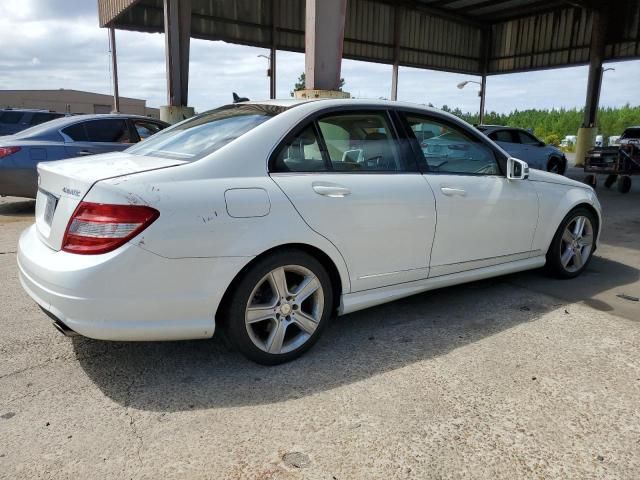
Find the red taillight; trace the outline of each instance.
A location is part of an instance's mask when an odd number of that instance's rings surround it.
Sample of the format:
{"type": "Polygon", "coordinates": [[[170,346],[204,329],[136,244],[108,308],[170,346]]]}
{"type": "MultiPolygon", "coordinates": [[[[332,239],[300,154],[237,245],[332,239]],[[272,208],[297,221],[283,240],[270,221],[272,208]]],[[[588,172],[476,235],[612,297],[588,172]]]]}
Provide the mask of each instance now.
{"type": "Polygon", "coordinates": [[[159,217],[159,212],[151,207],[135,205],[118,205],[81,202],[76,209],[67,226],[62,246],[63,251],[79,254],[102,254],[116,249],[140,233],[159,217]]]}
{"type": "Polygon", "coordinates": [[[21,147],[15,146],[11,146],[9,147],[0,147],[0,158],[2,158],[8,156],[17,152],[21,150],[21,147]]]}

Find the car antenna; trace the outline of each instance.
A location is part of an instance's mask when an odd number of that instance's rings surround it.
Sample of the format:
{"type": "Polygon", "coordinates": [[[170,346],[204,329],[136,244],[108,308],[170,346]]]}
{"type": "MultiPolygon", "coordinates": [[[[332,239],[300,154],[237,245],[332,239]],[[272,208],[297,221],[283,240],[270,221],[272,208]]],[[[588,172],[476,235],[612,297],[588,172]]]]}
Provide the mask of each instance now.
{"type": "Polygon", "coordinates": [[[236,103],[250,101],[249,98],[245,97],[239,97],[237,93],[233,92],[233,103],[236,103]]]}

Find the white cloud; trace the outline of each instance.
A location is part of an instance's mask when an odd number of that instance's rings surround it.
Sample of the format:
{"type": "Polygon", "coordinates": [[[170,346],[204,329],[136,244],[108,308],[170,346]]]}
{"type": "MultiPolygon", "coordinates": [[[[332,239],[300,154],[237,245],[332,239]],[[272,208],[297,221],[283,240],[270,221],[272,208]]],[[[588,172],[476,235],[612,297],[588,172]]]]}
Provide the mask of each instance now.
{"type": "MultiPolygon", "coordinates": [[[[106,30],[98,28],[96,0],[22,0],[0,2],[0,44],[6,47],[0,50],[0,89],[45,89],[70,88],[107,93],[111,92],[111,77],[106,30]]],[[[200,111],[230,102],[233,91],[253,99],[268,98],[270,81],[266,75],[267,61],[256,56],[269,53],[264,49],[193,39],[191,46],[189,103],[200,111]]],[[[527,108],[580,107],[585,103],[587,67],[569,68],[489,77],[487,89],[487,109],[502,112],[527,108]]],[[[164,36],[157,34],[117,31],[118,62],[121,95],[146,99],[149,106],[158,106],[166,103],[166,86],[164,56],[164,36]]],[[[465,79],[479,80],[471,76],[401,67],[399,81],[399,100],[457,107],[465,111],[478,111],[477,87],[471,84],[463,90],[456,89],[456,84],[465,79]]],[[[344,60],[342,74],[346,81],[345,89],[355,96],[367,98],[390,97],[392,66],[344,60]]],[[[612,64],[617,70],[605,74],[601,99],[601,105],[640,104],[640,91],[637,87],[637,80],[640,76],[640,61],[612,64]]],[[[277,63],[277,97],[288,97],[293,85],[304,68],[304,54],[279,51],[277,63]]]]}

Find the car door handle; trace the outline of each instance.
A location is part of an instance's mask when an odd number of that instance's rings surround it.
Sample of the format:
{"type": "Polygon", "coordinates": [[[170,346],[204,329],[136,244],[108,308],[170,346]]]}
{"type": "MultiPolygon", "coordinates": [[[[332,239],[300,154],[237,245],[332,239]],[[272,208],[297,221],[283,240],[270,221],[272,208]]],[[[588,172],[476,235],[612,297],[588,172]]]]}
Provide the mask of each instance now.
{"type": "Polygon", "coordinates": [[[445,187],[441,187],[441,191],[444,195],[449,196],[459,195],[460,196],[466,196],[466,191],[463,189],[459,188],[445,187]]]}
{"type": "Polygon", "coordinates": [[[92,155],[95,153],[86,150],[82,150],[78,152],[79,157],[80,156],[85,156],[92,155]]]}
{"type": "Polygon", "coordinates": [[[312,186],[313,189],[317,194],[329,197],[335,198],[339,198],[347,196],[351,194],[351,192],[348,188],[337,185],[330,184],[314,183],[312,186]]]}

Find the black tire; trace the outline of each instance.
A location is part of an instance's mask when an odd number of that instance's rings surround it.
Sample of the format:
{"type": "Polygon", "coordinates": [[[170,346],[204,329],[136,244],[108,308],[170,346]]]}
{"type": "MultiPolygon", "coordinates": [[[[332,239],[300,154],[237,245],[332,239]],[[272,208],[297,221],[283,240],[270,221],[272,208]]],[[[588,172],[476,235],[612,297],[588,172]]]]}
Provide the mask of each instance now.
{"type": "Polygon", "coordinates": [[[593,174],[589,174],[584,178],[583,182],[588,185],[595,189],[597,185],[597,179],[595,175],[593,174]]]}
{"type": "Polygon", "coordinates": [[[551,157],[547,164],[547,171],[553,173],[559,174],[563,176],[566,168],[563,160],[557,157],[551,157]]]}
{"type": "Polygon", "coordinates": [[[630,177],[628,176],[620,176],[618,179],[617,184],[617,188],[619,192],[625,194],[629,192],[631,188],[632,182],[630,177]]]}
{"type": "Polygon", "coordinates": [[[584,207],[577,207],[567,214],[559,226],[556,232],[546,255],[546,263],[545,268],[548,273],[553,276],[560,279],[567,279],[574,278],[581,274],[588,265],[592,257],[595,250],[595,240],[597,236],[599,226],[597,218],[590,210],[584,207]],[[589,219],[593,230],[592,235],[592,247],[586,260],[582,262],[582,266],[578,269],[570,272],[569,268],[564,266],[561,260],[563,252],[563,236],[566,228],[574,222],[576,218],[581,216],[589,219]]]}
{"type": "MultiPolygon", "coordinates": [[[[314,345],[327,325],[333,312],[333,291],[330,278],[325,268],[316,258],[304,252],[293,249],[288,249],[275,252],[254,264],[233,287],[233,290],[223,310],[224,319],[221,323],[227,337],[233,345],[247,358],[257,363],[265,365],[275,365],[290,361],[300,356],[314,345]],[[299,346],[285,353],[270,353],[260,348],[256,343],[259,339],[255,333],[253,339],[249,331],[252,327],[245,323],[245,319],[250,299],[256,288],[263,284],[265,276],[282,267],[293,267],[297,266],[312,272],[319,282],[323,299],[323,309],[314,332],[299,346]]],[[[286,317],[286,322],[282,313],[278,313],[279,319],[268,319],[262,324],[257,323],[264,331],[266,346],[271,334],[275,334],[274,328],[278,328],[279,322],[287,323],[283,328],[287,333],[292,327],[295,335],[297,329],[304,338],[305,332],[286,317]]],[[[295,274],[287,273],[287,281],[293,274],[295,282],[295,274]]],[[[274,290],[268,294],[278,297],[274,290]]],[[[279,302],[274,311],[281,308],[279,302]]],[[[302,313],[303,305],[298,307],[302,313]]],[[[295,316],[295,312],[290,315],[295,316]]],[[[282,305],[289,302],[285,301],[282,305]]]]}
{"type": "Polygon", "coordinates": [[[610,188],[616,181],[618,177],[618,176],[614,174],[609,174],[611,175],[608,175],[604,183],[604,184],[606,188],[610,188]]]}

